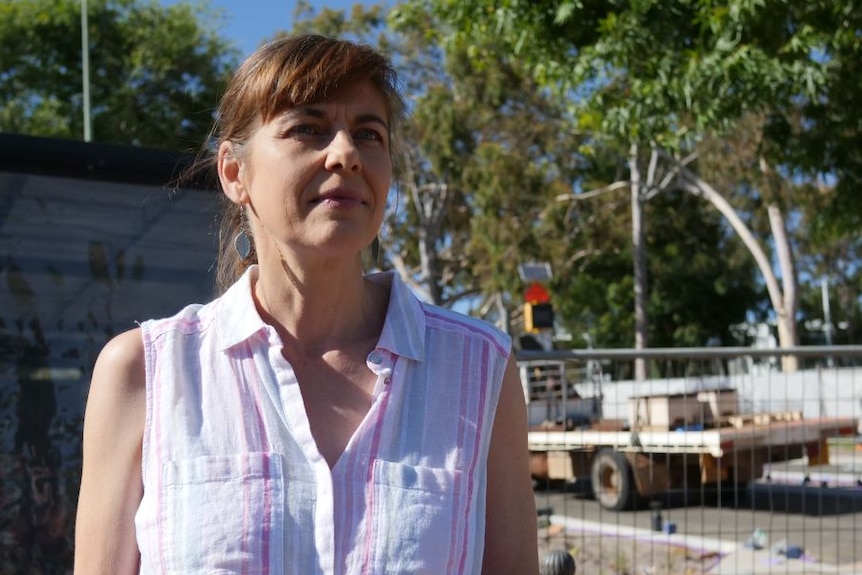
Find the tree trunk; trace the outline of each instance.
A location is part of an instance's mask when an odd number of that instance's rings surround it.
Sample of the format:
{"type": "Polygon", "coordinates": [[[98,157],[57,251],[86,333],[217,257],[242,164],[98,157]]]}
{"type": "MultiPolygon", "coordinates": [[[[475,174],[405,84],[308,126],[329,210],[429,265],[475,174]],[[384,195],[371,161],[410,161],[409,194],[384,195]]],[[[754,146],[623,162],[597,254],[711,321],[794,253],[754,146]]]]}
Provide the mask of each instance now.
{"type": "MultiPolygon", "coordinates": [[[[787,232],[785,220],[780,207],[771,203],[767,208],[769,220],[776,248],[776,253],[782,278],[784,315],[777,318],[778,333],[780,345],[784,347],[798,345],[798,333],[796,315],[798,308],[798,284],[792,250],[787,232]]],[[[794,372],[798,370],[798,356],[782,356],[782,370],[786,372],[794,372]]]]}
{"type": "MultiPolygon", "coordinates": [[[[783,216],[777,206],[769,206],[769,215],[781,271],[784,289],[780,286],[767,256],[754,236],[727,200],[699,176],[684,167],[680,172],[682,189],[704,198],[715,206],[728,221],[753,256],[763,276],[771,303],[777,319],[779,346],[784,347],[797,345],[798,337],[796,325],[797,295],[795,270],[783,216]]],[[[783,358],[782,366],[785,371],[795,371],[798,366],[797,358],[783,358]]]]}
{"type": "Polygon", "coordinates": [[[419,250],[421,270],[421,276],[424,280],[425,291],[429,298],[429,302],[435,305],[442,305],[442,296],[439,284],[437,280],[439,277],[439,270],[435,248],[436,237],[435,230],[429,230],[423,220],[423,224],[419,231],[419,250]]]}
{"type": "MultiPolygon", "coordinates": [[[[644,223],[643,204],[641,192],[641,179],[638,164],[638,144],[632,144],[630,148],[629,161],[632,221],[632,240],[634,256],[634,294],[635,328],[635,349],[641,350],[648,348],[648,322],[647,301],[648,285],[644,223]]],[[[639,381],[645,380],[647,375],[646,362],[645,358],[637,358],[634,363],[634,380],[639,381]]]]}
{"type": "Polygon", "coordinates": [[[389,259],[404,281],[409,284],[423,301],[444,306],[442,287],[440,281],[441,271],[436,246],[441,236],[442,223],[450,197],[448,185],[444,182],[436,182],[425,184],[416,184],[416,177],[409,169],[410,156],[405,154],[405,163],[408,167],[408,181],[411,198],[415,206],[418,219],[417,239],[419,256],[418,278],[414,278],[415,270],[408,270],[404,260],[396,253],[389,253],[389,259]]]}

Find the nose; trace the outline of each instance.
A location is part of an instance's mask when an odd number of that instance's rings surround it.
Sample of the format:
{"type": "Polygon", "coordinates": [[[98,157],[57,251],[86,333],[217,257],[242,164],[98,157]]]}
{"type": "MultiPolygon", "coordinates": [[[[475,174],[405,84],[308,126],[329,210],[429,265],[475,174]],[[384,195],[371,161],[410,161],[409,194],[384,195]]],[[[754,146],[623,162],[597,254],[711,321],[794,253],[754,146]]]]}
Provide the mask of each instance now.
{"type": "Polygon", "coordinates": [[[338,130],[334,135],[328,147],[326,161],[326,169],[332,171],[340,171],[357,172],[361,170],[362,166],[359,152],[350,133],[346,130],[338,130]]]}

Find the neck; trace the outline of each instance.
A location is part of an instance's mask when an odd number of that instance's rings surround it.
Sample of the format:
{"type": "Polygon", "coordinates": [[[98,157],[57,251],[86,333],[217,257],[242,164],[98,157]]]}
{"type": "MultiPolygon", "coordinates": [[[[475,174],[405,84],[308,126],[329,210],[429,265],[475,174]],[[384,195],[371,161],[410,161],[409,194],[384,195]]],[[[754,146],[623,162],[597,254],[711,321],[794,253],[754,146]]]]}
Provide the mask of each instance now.
{"type": "Polygon", "coordinates": [[[279,334],[286,350],[301,357],[311,358],[320,357],[328,351],[351,348],[357,345],[374,345],[381,331],[388,301],[388,289],[364,279],[360,265],[322,265],[310,270],[305,267],[300,275],[281,262],[280,266],[259,267],[257,280],[252,288],[256,305],[263,320],[273,326],[279,334]]]}

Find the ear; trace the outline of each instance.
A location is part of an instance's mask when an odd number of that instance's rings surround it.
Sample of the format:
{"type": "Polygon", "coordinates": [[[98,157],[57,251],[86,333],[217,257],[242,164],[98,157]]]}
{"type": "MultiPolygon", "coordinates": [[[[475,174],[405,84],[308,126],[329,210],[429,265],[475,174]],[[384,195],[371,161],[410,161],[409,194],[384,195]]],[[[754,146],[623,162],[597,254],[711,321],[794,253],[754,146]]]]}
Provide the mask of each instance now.
{"type": "Polygon", "coordinates": [[[218,150],[217,163],[218,173],[223,192],[230,200],[236,204],[241,205],[248,203],[249,198],[244,182],[245,170],[244,172],[242,162],[238,156],[236,147],[233,142],[226,141],[221,143],[218,150]]]}

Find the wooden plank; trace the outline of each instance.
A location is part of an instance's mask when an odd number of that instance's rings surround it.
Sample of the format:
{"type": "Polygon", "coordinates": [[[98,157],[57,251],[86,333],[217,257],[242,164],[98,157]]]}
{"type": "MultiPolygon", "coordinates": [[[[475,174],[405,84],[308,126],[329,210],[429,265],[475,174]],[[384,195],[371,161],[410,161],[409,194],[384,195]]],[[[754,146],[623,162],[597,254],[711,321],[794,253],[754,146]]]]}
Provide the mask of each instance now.
{"type": "Polygon", "coordinates": [[[785,411],[783,412],[771,412],[733,415],[722,419],[731,426],[737,428],[742,428],[748,425],[766,425],[777,422],[803,421],[803,416],[801,411],[785,411]]]}

